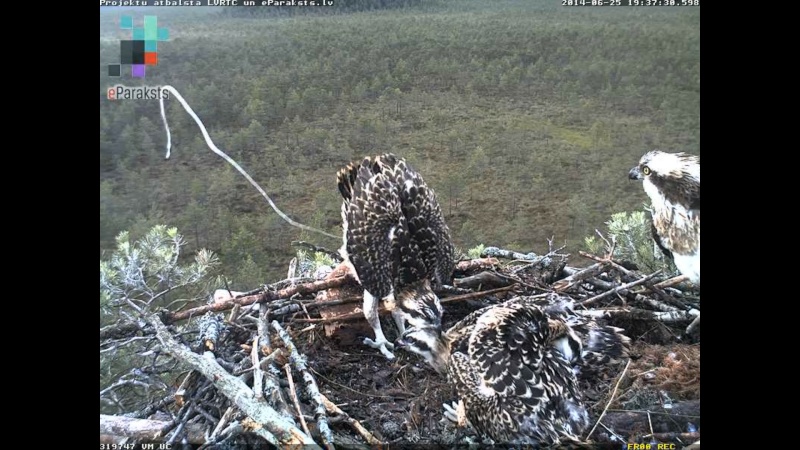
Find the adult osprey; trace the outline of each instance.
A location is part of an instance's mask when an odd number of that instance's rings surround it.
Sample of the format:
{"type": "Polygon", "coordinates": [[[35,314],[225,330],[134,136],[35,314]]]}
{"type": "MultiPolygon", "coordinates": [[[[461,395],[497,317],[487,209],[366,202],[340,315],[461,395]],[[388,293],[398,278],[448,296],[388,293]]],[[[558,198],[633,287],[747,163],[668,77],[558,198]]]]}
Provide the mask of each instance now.
{"type": "MultiPolygon", "coordinates": [[[[458,395],[456,409],[445,405],[447,417],[462,424],[468,423],[481,435],[502,444],[528,444],[549,446],[579,441],[579,437],[589,423],[589,416],[583,400],[579,382],[585,376],[594,375],[627,357],[630,340],[618,328],[602,326],[573,312],[571,299],[553,294],[546,298],[516,297],[503,303],[486,307],[471,313],[448,330],[446,354],[428,358],[436,363],[435,368],[441,372],[446,372],[458,395]]],[[[426,337],[410,329],[398,342],[418,351],[427,349],[426,337]]]]}
{"type": "Polygon", "coordinates": [[[638,165],[629,170],[629,178],[635,180],[643,180],[644,189],[652,202],[652,231],[654,240],[666,255],[672,257],[678,270],[693,283],[700,284],[700,157],[684,153],[670,153],[654,150],[642,156],[638,165]]]}
{"type": "Polygon", "coordinates": [[[393,359],[393,345],[385,339],[378,315],[378,298],[385,301],[401,334],[406,331],[406,323],[412,329],[428,336],[433,345],[444,345],[441,327],[442,306],[433,289],[450,281],[455,264],[454,247],[433,190],[426,185],[421,176],[402,159],[390,154],[364,158],[360,163],[353,162],[338,172],[338,188],[343,197],[342,211],[344,243],[340,251],[346,262],[350,264],[364,290],[363,311],[375,334],[375,340],[365,338],[364,343],[378,349],[389,359],[393,359]]]}

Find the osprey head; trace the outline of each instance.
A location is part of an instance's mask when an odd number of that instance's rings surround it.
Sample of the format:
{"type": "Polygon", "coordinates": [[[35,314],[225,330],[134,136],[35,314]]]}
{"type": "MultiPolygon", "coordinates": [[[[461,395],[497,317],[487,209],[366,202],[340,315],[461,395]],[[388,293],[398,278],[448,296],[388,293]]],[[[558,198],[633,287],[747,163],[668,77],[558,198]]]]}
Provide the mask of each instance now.
{"type": "Polygon", "coordinates": [[[644,189],[656,208],[664,207],[670,205],[682,204],[687,210],[699,210],[700,186],[700,160],[698,156],[682,153],[668,153],[655,150],[649,152],[642,156],[638,165],[629,170],[629,178],[635,180],[643,180],[644,189]]]}
{"type": "Polygon", "coordinates": [[[699,157],[683,153],[668,153],[655,150],[647,153],[641,157],[638,165],[630,169],[629,174],[629,178],[633,180],[646,180],[655,177],[664,179],[668,178],[672,178],[676,179],[686,177],[694,178],[699,183],[700,176],[699,161],[699,157]]]}
{"type": "Polygon", "coordinates": [[[395,347],[403,349],[417,354],[423,357],[427,363],[439,373],[446,373],[450,354],[450,348],[449,343],[442,330],[436,327],[411,327],[406,330],[401,337],[396,340],[395,347]]]}

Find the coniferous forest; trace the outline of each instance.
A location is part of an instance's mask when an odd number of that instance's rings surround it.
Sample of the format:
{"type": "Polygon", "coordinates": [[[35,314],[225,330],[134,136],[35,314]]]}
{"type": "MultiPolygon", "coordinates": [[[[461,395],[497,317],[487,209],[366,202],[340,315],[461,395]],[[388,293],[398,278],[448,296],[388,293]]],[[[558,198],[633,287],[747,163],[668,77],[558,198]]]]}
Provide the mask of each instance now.
{"type": "Polygon", "coordinates": [[[627,172],[648,149],[700,153],[700,16],[698,7],[566,7],[559,1],[416,1],[400,2],[337,1],[333,8],[100,8],[100,255],[114,248],[114,237],[124,229],[139,237],[156,224],[175,225],[186,238],[186,256],[204,247],[217,253],[231,288],[244,290],[281,277],[295,250],[289,243],[300,238],[333,249],[342,242],[296,229],[279,218],[240,174],[207,148],[198,129],[175,99],[166,102],[173,143],[171,159],[164,160],[166,139],[157,100],[106,100],[106,89],[113,84],[174,85],[206,124],[216,144],[235,159],[262,185],[278,206],[296,221],[340,234],[340,199],[335,182],[336,171],[348,162],[370,154],[393,152],[409,160],[435,189],[457,246],[464,251],[479,244],[537,252],[546,251],[548,238],[574,252],[616,212],[642,210],[646,198],[640,184],[628,181],[627,172]],[[122,15],[157,14],[160,26],[169,28],[169,40],[158,44],[158,64],[143,79],[107,77],[107,64],[119,61],[120,19],[122,15]]]}

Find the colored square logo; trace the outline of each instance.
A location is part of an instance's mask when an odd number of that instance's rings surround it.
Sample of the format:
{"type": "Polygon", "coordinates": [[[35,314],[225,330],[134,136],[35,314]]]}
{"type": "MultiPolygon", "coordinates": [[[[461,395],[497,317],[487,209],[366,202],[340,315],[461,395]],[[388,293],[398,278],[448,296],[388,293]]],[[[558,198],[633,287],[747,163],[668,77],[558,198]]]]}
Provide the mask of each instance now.
{"type": "Polygon", "coordinates": [[[131,39],[120,40],[120,64],[108,64],[108,76],[113,77],[121,76],[121,65],[131,65],[131,76],[142,79],[145,75],[147,65],[154,66],[158,64],[158,41],[165,41],[169,39],[169,33],[166,27],[158,27],[157,16],[144,15],[142,26],[134,27],[133,16],[124,15],[120,17],[120,29],[131,31],[131,39]]]}
{"type": "Polygon", "coordinates": [[[157,40],[158,36],[157,31],[157,16],[144,16],[144,24],[145,40],[157,40]]]}
{"type": "Polygon", "coordinates": [[[131,73],[132,77],[137,78],[144,78],[145,76],[145,67],[147,67],[143,64],[135,64],[131,66],[132,68],[131,73]]]}

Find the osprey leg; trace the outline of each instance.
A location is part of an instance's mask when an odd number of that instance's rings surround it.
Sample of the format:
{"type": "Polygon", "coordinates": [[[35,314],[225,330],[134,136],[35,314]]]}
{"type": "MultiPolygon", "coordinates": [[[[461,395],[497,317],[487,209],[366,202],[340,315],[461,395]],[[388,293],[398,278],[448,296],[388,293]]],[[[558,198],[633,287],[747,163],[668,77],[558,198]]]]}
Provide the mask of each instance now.
{"type": "Polygon", "coordinates": [[[391,353],[390,349],[394,349],[393,344],[387,341],[382,330],[378,312],[378,303],[377,299],[365,290],[364,295],[363,309],[366,317],[375,334],[375,340],[365,338],[363,343],[373,348],[379,349],[384,356],[388,359],[394,359],[395,356],[391,353]]]}

